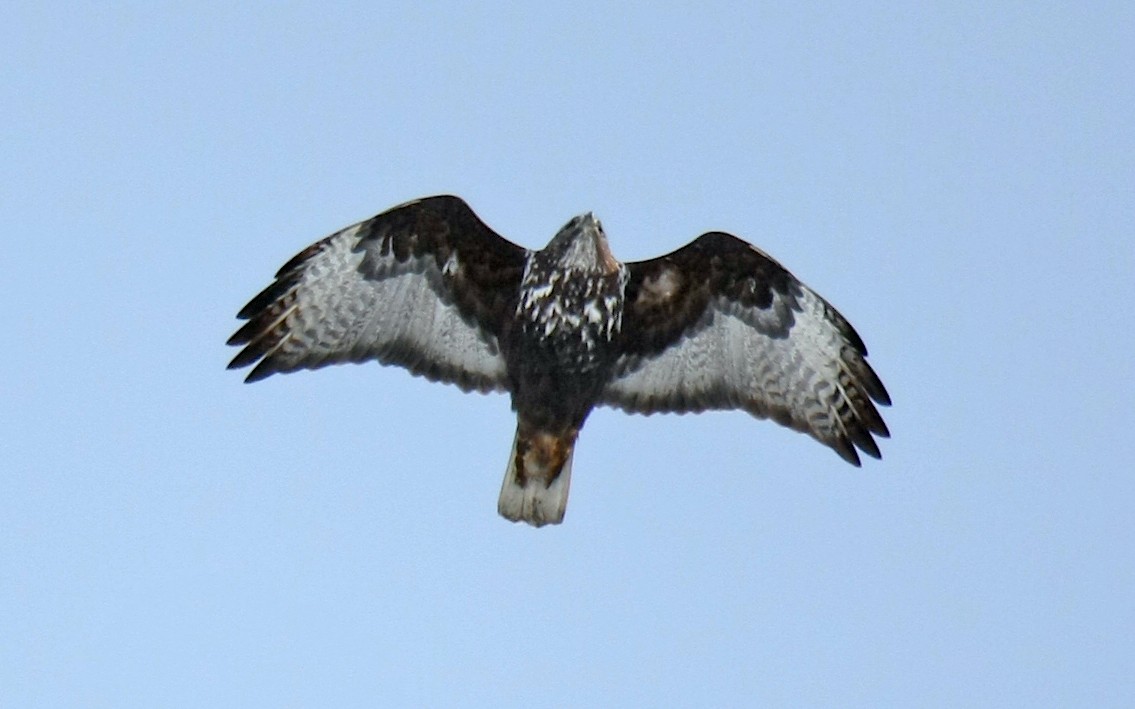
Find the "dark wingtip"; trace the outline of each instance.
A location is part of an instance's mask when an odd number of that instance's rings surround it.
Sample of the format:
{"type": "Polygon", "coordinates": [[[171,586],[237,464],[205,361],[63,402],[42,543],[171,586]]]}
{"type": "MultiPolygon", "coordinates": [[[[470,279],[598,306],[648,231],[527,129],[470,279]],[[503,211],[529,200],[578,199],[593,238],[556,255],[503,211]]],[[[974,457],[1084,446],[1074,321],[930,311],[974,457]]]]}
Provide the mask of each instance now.
{"type": "Polygon", "coordinates": [[[871,445],[867,447],[860,446],[860,450],[867,455],[876,460],[881,460],[882,458],[881,452],[876,443],[872,439],[871,445]]]}
{"type": "Polygon", "coordinates": [[[268,360],[263,360],[244,378],[244,383],[248,384],[263,380],[277,371],[269,364],[268,360]]]}
{"type": "Polygon", "coordinates": [[[884,406],[890,406],[892,402],[889,394],[879,376],[865,359],[861,357],[852,364],[853,370],[862,387],[870,398],[877,403],[884,406]]]}
{"type": "MultiPolygon", "coordinates": [[[[250,345],[239,352],[226,366],[227,371],[245,368],[258,361],[265,354],[260,348],[250,345]]],[[[277,372],[276,368],[266,359],[261,361],[244,379],[244,383],[252,383],[268,377],[277,372]]]]}
{"type": "Polygon", "coordinates": [[[875,380],[872,384],[876,385],[869,390],[870,397],[879,404],[885,406],[889,406],[893,403],[890,396],[880,379],[876,376],[875,380]]]}
{"type": "Polygon", "coordinates": [[[842,435],[829,444],[843,460],[856,467],[861,467],[861,462],[855,448],[847,437],[842,435]]]}
{"type": "Polygon", "coordinates": [[[880,418],[879,420],[880,426],[878,430],[872,429],[872,432],[876,435],[882,438],[890,438],[891,436],[889,429],[884,421],[880,418]]]}
{"type": "Polygon", "coordinates": [[[260,358],[262,353],[251,347],[246,347],[237,354],[227,365],[227,369],[239,369],[250,365],[260,358]]]}
{"type": "Polygon", "coordinates": [[[870,432],[865,429],[853,426],[851,428],[851,436],[853,444],[864,453],[873,458],[877,459],[881,459],[881,453],[870,432]]]}

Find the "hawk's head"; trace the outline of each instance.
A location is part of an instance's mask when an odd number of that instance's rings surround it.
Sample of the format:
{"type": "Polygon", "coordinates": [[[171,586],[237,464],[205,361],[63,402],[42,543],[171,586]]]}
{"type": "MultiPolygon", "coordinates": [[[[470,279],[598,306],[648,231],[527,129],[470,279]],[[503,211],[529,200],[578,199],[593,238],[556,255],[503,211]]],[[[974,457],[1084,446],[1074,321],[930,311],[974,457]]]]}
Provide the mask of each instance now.
{"type": "Polygon", "coordinates": [[[601,223],[589,212],[572,219],[556,234],[542,252],[546,260],[555,263],[559,268],[596,273],[609,274],[618,270],[620,265],[611,252],[601,223]]]}

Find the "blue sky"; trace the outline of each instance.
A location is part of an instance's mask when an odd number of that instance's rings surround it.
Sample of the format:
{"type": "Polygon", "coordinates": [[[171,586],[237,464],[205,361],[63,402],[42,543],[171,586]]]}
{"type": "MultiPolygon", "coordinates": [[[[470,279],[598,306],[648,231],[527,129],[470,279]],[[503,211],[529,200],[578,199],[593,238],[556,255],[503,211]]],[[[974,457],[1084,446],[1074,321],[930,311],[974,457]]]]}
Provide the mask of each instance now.
{"type": "Polygon", "coordinates": [[[1135,584],[1131,310],[1135,300],[1135,13],[1129,3],[710,3],[697,6],[571,2],[490,9],[431,2],[390,6],[8,3],[0,12],[0,206],[3,216],[0,413],[0,707],[473,706],[1129,706],[1135,703],[1135,584]],[[883,460],[856,470],[810,439],[738,413],[640,418],[599,409],[580,436],[566,524],[537,531],[499,519],[494,508],[515,423],[505,397],[469,395],[376,365],[339,367],[245,384],[225,367],[237,309],[295,252],[324,235],[409,198],[441,192],[461,194],[501,234],[536,248],[573,214],[595,210],[621,259],[651,258],[714,228],[753,240],[836,305],[856,325],[894,399],[883,460]]]}

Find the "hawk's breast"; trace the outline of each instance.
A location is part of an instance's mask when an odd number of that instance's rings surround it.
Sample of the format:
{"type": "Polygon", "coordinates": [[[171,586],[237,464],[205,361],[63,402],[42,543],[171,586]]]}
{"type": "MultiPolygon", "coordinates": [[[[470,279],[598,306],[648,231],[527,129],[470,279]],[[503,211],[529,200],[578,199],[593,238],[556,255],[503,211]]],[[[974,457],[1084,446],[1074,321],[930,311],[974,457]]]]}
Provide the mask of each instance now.
{"type": "Polygon", "coordinates": [[[527,351],[545,360],[544,364],[566,372],[583,372],[592,371],[610,360],[612,342],[621,330],[627,270],[621,266],[613,272],[599,273],[578,269],[549,267],[532,258],[522,280],[516,314],[520,324],[527,351]]]}

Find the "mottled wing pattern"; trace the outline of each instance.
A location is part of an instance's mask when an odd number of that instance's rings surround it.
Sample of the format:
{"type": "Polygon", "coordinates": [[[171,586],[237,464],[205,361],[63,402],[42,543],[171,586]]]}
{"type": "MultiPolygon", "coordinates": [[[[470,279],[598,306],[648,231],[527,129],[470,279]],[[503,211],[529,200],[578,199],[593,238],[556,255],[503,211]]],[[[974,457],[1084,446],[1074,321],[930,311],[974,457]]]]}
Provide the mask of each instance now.
{"type": "Polygon", "coordinates": [[[336,233],[302,251],[279,270],[275,281],[249,302],[237,316],[248,321],[227,343],[244,347],[228,366],[233,369],[257,363],[245,381],[257,381],[273,374],[338,363],[371,360],[404,366],[414,374],[458,385],[465,390],[503,390],[508,387],[504,360],[498,348],[499,337],[515,310],[517,293],[527,251],[495,234],[458,197],[438,196],[407,203],[336,233]]]}
{"type": "Polygon", "coordinates": [[[622,355],[600,402],[634,413],[694,412],[712,409],[741,409],[813,436],[852,464],[860,465],[856,448],[873,457],[881,457],[872,435],[890,435],[873,402],[888,406],[890,399],[881,381],[865,360],[867,351],[860,337],[835,309],[762,251],[731,235],[712,231],[667,256],[631,264],[620,344],[622,355]]]}

